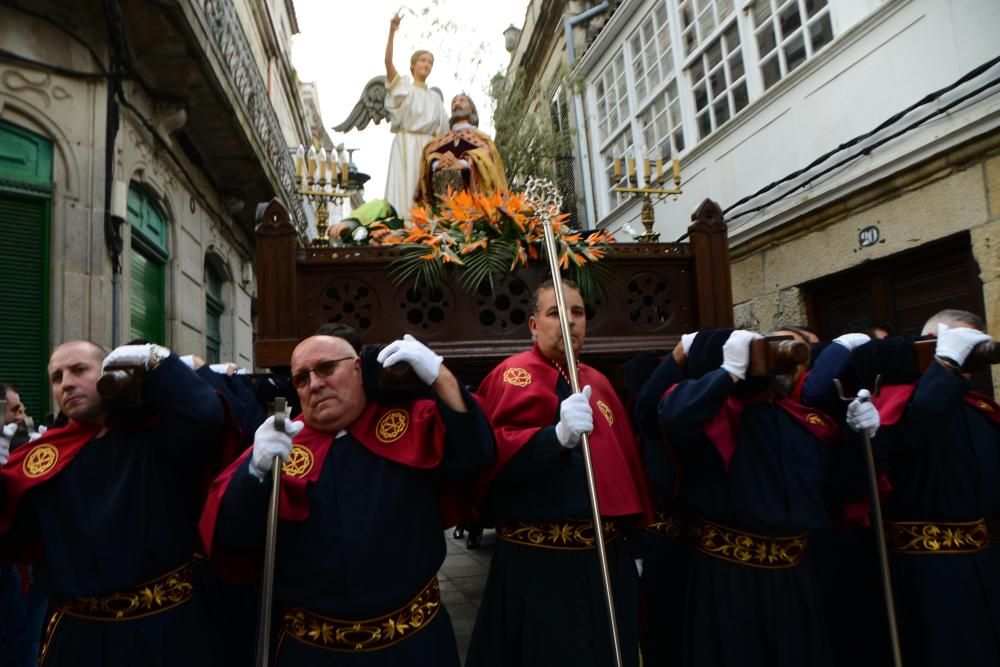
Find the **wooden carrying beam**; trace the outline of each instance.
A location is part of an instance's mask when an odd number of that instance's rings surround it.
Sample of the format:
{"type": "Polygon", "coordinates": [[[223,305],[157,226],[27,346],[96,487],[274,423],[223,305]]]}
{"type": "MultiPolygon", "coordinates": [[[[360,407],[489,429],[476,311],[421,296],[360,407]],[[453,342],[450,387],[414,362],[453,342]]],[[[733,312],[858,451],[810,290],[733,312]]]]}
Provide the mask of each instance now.
{"type": "MultiPolygon", "coordinates": [[[[340,322],[354,327],[364,343],[386,343],[408,332],[430,345],[469,381],[492,368],[500,360],[531,345],[528,322],[532,290],[549,276],[544,266],[521,268],[470,296],[456,281],[447,281],[435,290],[395,284],[390,277],[390,264],[398,252],[391,246],[300,248],[279,202],[273,201],[260,208],[257,228],[258,334],[255,350],[258,367],[287,367],[294,345],[326,322],[340,322]]],[[[627,360],[640,350],[669,350],[683,333],[706,327],[733,325],[728,248],[719,206],[707,200],[696,213],[689,244],[627,243],[612,245],[603,261],[613,269],[614,279],[588,306],[588,333],[583,355],[587,361],[604,369],[627,360]]]]}

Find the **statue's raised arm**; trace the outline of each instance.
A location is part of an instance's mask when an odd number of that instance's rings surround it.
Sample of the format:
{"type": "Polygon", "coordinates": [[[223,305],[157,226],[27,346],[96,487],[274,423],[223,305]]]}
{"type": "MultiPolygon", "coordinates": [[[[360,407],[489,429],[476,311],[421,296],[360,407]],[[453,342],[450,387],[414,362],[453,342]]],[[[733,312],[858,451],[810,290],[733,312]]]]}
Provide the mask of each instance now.
{"type": "Polygon", "coordinates": [[[448,116],[440,93],[429,88],[426,82],[434,64],[434,54],[425,50],[418,50],[411,55],[409,75],[398,73],[392,62],[394,37],[400,21],[400,15],[395,15],[391,20],[386,49],[387,90],[384,105],[391,123],[391,131],[394,135],[390,154],[386,184],[385,198],[401,217],[406,218],[413,205],[414,194],[419,178],[421,156],[424,146],[436,136],[448,130],[448,116]]]}

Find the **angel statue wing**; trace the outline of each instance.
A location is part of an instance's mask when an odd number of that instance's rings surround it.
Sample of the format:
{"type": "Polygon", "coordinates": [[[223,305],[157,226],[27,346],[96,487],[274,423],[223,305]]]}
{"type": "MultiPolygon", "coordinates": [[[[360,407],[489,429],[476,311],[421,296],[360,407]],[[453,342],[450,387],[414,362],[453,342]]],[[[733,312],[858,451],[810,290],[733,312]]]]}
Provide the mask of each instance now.
{"type": "Polygon", "coordinates": [[[378,124],[389,117],[384,105],[387,89],[386,77],[382,75],[371,78],[365,85],[359,99],[346,119],[332,128],[337,132],[344,133],[353,129],[362,130],[371,122],[378,124]]]}

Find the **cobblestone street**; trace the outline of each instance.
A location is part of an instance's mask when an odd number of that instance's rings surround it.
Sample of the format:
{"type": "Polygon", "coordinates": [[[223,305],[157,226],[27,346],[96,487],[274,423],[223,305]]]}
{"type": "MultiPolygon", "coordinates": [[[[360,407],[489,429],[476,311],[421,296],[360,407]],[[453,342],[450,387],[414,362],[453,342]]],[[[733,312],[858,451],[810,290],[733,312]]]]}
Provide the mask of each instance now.
{"type": "Polygon", "coordinates": [[[453,538],[453,532],[450,528],[445,533],[447,545],[447,555],[438,575],[441,589],[442,599],[451,617],[454,628],[460,654],[463,664],[484,590],[495,541],[495,532],[487,528],[483,535],[481,545],[475,549],[469,549],[467,545],[468,532],[460,539],[453,538]]]}

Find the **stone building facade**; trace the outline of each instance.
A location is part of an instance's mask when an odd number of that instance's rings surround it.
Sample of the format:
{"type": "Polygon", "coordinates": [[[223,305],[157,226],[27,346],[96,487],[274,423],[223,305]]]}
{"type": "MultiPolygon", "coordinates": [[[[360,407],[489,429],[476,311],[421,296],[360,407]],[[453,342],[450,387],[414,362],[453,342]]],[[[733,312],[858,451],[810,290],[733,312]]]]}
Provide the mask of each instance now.
{"type": "Polygon", "coordinates": [[[5,284],[4,307],[9,314],[0,333],[0,379],[17,384],[30,411],[39,417],[50,409],[44,364],[51,349],[65,340],[83,338],[110,347],[139,337],[165,344],[176,351],[252,367],[255,283],[253,226],[256,203],[276,197],[292,204],[293,219],[305,235],[307,218],[294,194],[293,169],[288,147],[310,141],[290,56],[291,36],[298,30],[291,0],[131,0],[60,2],[41,0],[0,5],[0,198],[0,276],[5,284]]]}

